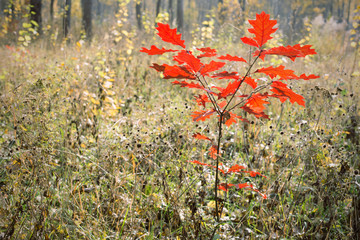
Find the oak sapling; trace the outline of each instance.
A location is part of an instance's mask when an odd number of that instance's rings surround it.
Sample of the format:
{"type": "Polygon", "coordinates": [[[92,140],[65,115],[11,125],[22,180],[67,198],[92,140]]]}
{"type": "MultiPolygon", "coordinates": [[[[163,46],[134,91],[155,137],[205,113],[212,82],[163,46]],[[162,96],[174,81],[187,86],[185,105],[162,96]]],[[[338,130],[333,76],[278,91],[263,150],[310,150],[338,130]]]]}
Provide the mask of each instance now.
{"type": "Polygon", "coordinates": [[[176,63],[173,65],[153,63],[150,67],[163,74],[164,79],[179,79],[171,83],[182,87],[198,89],[201,93],[194,96],[197,104],[203,107],[203,110],[194,111],[191,116],[194,121],[206,121],[216,114],[217,127],[215,140],[199,133],[194,133],[194,138],[210,142],[209,156],[215,161],[214,165],[193,160],[189,162],[210,167],[215,169],[215,186],[216,220],[220,221],[221,211],[218,201],[218,190],[228,191],[229,188],[246,189],[258,192],[266,200],[266,195],[258,191],[252,184],[246,183],[235,184],[227,183],[220,183],[219,172],[225,177],[230,174],[239,174],[248,173],[251,177],[260,176],[266,177],[258,172],[246,171],[244,166],[234,165],[226,169],[221,166],[221,148],[224,125],[228,127],[240,121],[250,122],[234,111],[244,111],[258,118],[270,119],[264,111],[270,102],[266,100],[277,97],[281,102],[289,101],[305,107],[304,97],[296,93],[287,86],[287,80],[307,80],[319,78],[319,76],[302,74],[298,76],[290,69],[285,69],[284,65],[264,67],[257,69],[253,69],[257,61],[262,60],[268,55],[278,55],[288,57],[293,61],[298,58],[317,53],[308,45],[281,46],[268,49],[264,48],[265,43],[272,38],[271,36],[276,30],[277,20],[270,20],[270,15],[263,12],[257,15],[255,20],[248,20],[252,27],[248,31],[255,36],[241,38],[242,42],[257,49],[252,53],[253,58],[248,61],[239,56],[225,55],[218,55],[217,50],[209,47],[201,48],[196,48],[198,54],[186,48],[185,41],[181,39],[181,34],[177,33],[177,28],[173,29],[167,24],[158,23],[157,33],[164,42],[170,43],[182,49],[171,49],[159,48],[153,45],[149,49],[143,48],[139,51],[152,55],[161,55],[165,53],[174,53],[172,60],[176,63]],[[242,74],[235,71],[218,71],[229,63],[237,63],[245,70],[242,74]],[[257,81],[258,76],[264,76],[261,81],[257,81]],[[217,86],[222,81],[226,87],[217,86]],[[250,87],[251,91],[246,91],[245,85],[250,87]],[[203,61],[208,58],[216,60],[203,61]]]}

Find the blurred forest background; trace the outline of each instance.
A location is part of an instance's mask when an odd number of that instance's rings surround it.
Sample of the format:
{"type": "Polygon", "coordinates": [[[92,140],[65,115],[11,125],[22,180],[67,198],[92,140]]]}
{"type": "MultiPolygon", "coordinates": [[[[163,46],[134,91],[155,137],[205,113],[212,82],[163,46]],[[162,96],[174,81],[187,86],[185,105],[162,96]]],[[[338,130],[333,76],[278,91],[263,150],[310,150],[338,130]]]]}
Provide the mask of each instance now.
{"type": "MultiPolygon", "coordinates": [[[[360,239],[360,63],[360,4],[358,0],[0,0],[0,239],[210,239],[276,239],[360,239]],[[317,74],[320,78],[307,81],[288,80],[289,86],[305,98],[306,107],[273,101],[266,109],[270,120],[246,116],[250,123],[239,123],[228,127],[224,133],[222,155],[224,166],[239,164],[264,174],[267,178],[237,175],[225,179],[231,183],[249,182],[269,197],[263,200],[256,192],[235,189],[218,195],[225,202],[221,222],[214,221],[214,173],[206,167],[193,165],[187,161],[194,160],[214,164],[207,153],[212,144],[194,140],[193,135],[196,131],[212,137],[215,126],[207,122],[193,122],[190,114],[200,108],[194,101],[194,93],[172,85],[149,67],[153,62],[170,63],[171,55],[149,56],[138,51],[143,47],[163,46],[155,30],[157,22],[168,23],[180,31],[188,49],[208,47],[218,50],[219,54],[228,54],[251,58],[254,49],[242,43],[239,38],[250,35],[248,19],[254,19],[262,10],[278,21],[279,29],[266,44],[266,48],[299,44],[313,46],[317,53],[292,62],[288,58],[270,55],[256,63],[257,67],[284,65],[296,73],[317,74]]],[[[247,67],[233,64],[240,72],[247,67]]],[[[227,80],[215,80],[224,85],[227,80]]]]}
{"type": "MultiPolygon", "coordinates": [[[[225,32],[234,41],[238,41],[237,35],[243,34],[241,27],[248,18],[264,10],[278,20],[282,35],[286,44],[301,40],[308,30],[307,24],[315,21],[318,26],[323,26],[335,31],[347,32],[352,29],[358,29],[358,22],[356,8],[359,3],[355,0],[291,0],[287,1],[277,0],[158,0],[151,1],[141,0],[81,0],[76,1],[70,0],[1,0],[0,5],[2,24],[1,36],[5,42],[10,42],[18,39],[28,32],[32,34],[31,39],[36,39],[39,34],[56,42],[61,41],[65,38],[73,42],[85,37],[89,39],[94,38],[99,41],[109,38],[109,34],[114,34],[118,40],[123,37],[128,38],[130,34],[132,39],[137,36],[143,37],[144,33],[152,33],[158,21],[168,23],[173,27],[177,27],[188,39],[195,34],[200,34],[202,39],[209,39],[220,32],[225,32]],[[122,31],[118,31],[119,26],[122,31]],[[26,24],[30,22],[31,26],[26,24]]],[[[342,43],[346,44],[348,39],[343,39],[342,43]]]]}

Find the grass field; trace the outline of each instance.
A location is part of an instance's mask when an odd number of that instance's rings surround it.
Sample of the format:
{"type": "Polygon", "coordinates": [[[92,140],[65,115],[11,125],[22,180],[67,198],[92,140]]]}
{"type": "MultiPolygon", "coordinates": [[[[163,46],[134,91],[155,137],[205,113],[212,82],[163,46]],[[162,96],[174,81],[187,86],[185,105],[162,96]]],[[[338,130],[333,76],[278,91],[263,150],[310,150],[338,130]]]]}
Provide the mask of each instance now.
{"type": "MultiPolygon", "coordinates": [[[[44,40],[39,40],[27,47],[0,47],[0,74],[0,237],[12,239],[209,239],[216,228],[214,239],[360,239],[360,198],[359,97],[360,91],[358,51],[347,47],[346,37],[339,33],[329,32],[313,33],[309,43],[314,45],[318,55],[293,62],[277,57],[269,57],[267,64],[283,64],[299,73],[312,73],[322,76],[317,80],[292,82],[292,87],[306,98],[306,108],[287,102],[272,101],[267,110],[271,120],[262,120],[249,116],[250,124],[239,123],[228,128],[224,134],[223,161],[225,165],[242,164],[267,176],[254,178],[237,175],[227,180],[237,182],[251,182],[269,198],[264,199],[255,192],[243,190],[230,190],[227,194],[219,191],[220,199],[226,199],[220,222],[214,221],[214,170],[191,164],[188,159],[214,164],[207,154],[210,145],[191,137],[196,131],[215,137],[213,121],[196,123],[190,117],[192,111],[199,108],[192,99],[197,92],[173,86],[148,66],[153,62],[168,62],[168,57],[150,57],[139,53],[140,47],[148,47],[158,41],[150,36],[143,42],[132,42],[132,49],[111,39],[94,41],[90,44],[81,42],[53,46],[44,40]]],[[[247,56],[250,49],[237,41],[215,39],[206,46],[215,47],[225,53],[247,56]]]]}

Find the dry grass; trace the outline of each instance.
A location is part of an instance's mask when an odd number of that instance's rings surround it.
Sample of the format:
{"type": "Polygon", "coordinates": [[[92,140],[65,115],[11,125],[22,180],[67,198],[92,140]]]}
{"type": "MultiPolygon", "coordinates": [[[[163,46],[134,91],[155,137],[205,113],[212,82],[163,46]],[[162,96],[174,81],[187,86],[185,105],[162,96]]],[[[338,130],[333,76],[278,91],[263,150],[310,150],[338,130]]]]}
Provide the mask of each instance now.
{"type": "MultiPolygon", "coordinates": [[[[296,82],[292,87],[305,96],[307,108],[273,101],[268,111],[271,121],[250,118],[252,124],[234,126],[226,130],[224,164],[243,164],[266,175],[267,179],[236,177],[228,181],[250,181],[269,196],[265,201],[255,193],[244,191],[229,191],[221,223],[214,222],[214,196],[213,192],[214,174],[210,169],[192,165],[186,160],[196,160],[211,163],[206,154],[208,146],[191,138],[192,133],[212,131],[213,125],[193,123],[189,117],[195,106],[190,92],[170,85],[147,67],[154,60],[137,53],[138,45],[130,55],[120,46],[109,41],[80,46],[70,45],[63,49],[38,48],[39,41],[22,52],[1,47],[1,58],[0,173],[0,228],[2,237],[17,239],[207,239],[217,227],[216,239],[353,239],[358,236],[360,199],[359,194],[360,149],[359,144],[359,77],[351,74],[360,68],[354,64],[354,53],[337,47],[330,53],[321,52],[314,58],[287,64],[299,73],[314,73],[320,75],[320,79],[304,83],[296,82]]],[[[228,49],[238,49],[237,45],[227,45],[228,49]]]]}

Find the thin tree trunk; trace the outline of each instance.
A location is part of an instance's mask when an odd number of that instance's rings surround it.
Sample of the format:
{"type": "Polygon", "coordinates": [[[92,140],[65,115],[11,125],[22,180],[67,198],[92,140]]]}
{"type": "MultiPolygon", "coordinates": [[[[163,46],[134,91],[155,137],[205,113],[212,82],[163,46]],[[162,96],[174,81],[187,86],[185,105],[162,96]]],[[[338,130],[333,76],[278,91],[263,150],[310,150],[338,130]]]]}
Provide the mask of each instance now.
{"type": "Polygon", "coordinates": [[[161,4],[161,0],[157,0],[156,5],[156,13],[155,17],[157,17],[159,15],[160,11],[161,4]]]}
{"type": "Polygon", "coordinates": [[[135,8],[136,14],[136,18],[139,31],[140,29],[141,31],[143,27],[142,24],[142,14],[141,5],[142,5],[141,1],[138,1],[136,4],[135,8]]]}
{"type": "Polygon", "coordinates": [[[343,20],[344,14],[344,10],[345,2],[343,1],[342,0],[340,4],[339,2],[338,13],[338,22],[342,22],[343,20]]]}
{"type": "Polygon", "coordinates": [[[172,25],[173,21],[173,0],[169,0],[168,8],[170,21],[170,25],[172,25]]]}
{"type": "Polygon", "coordinates": [[[34,28],[37,28],[39,33],[41,34],[42,20],[42,15],[41,17],[42,11],[42,1],[40,0],[30,0],[30,17],[31,21],[35,21],[36,22],[38,26],[35,26],[35,24],[32,24],[34,28]]]}
{"type": "Polygon", "coordinates": [[[86,34],[86,38],[87,38],[91,40],[92,36],[92,0],[81,0],[82,10],[82,21],[84,29],[86,34]]]}
{"type": "Polygon", "coordinates": [[[54,0],[51,0],[50,5],[50,16],[51,22],[53,22],[54,16],[54,0]]]}
{"type": "Polygon", "coordinates": [[[65,0],[65,5],[64,7],[65,11],[64,11],[65,13],[63,17],[63,23],[64,35],[65,39],[68,35],[70,29],[71,15],[71,0],[65,0]]]}
{"type": "Polygon", "coordinates": [[[177,0],[177,28],[179,32],[182,32],[184,24],[184,7],[183,0],[177,0]]]}
{"type": "Polygon", "coordinates": [[[348,0],[347,15],[346,20],[347,26],[347,28],[350,28],[349,23],[350,25],[350,18],[351,6],[351,2],[353,1],[349,0],[348,0]]]}

